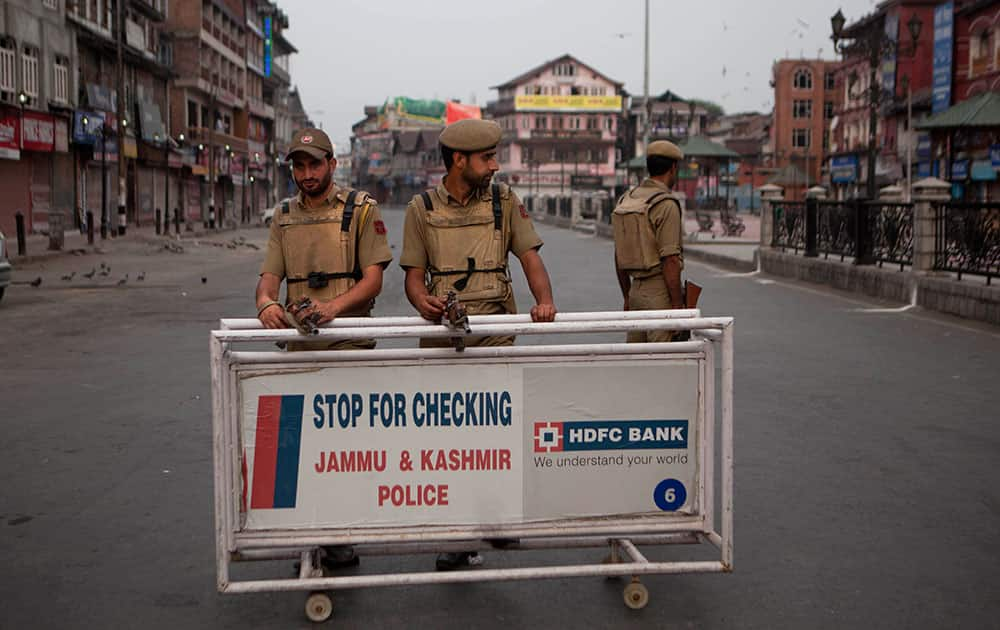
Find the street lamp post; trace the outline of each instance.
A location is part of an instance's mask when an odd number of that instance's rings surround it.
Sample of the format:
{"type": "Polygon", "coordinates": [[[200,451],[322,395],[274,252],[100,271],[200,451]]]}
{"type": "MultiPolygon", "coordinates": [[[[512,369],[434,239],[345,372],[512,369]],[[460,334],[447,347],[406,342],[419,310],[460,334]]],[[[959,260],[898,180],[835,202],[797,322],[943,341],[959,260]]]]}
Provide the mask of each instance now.
{"type": "Polygon", "coordinates": [[[841,54],[856,52],[863,56],[867,56],[869,75],[868,99],[869,117],[867,180],[867,197],[875,200],[877,189],[875,175],[878,149],[877,138],[878,108],[880,100],[880,88],[877,75],[881,59],[890,54],[894,54],[898,57],[912,57],[915,53],[922,26],[922,22],[914,12],[907,24],[911,39],[910,46],[904,48],[895,40],[887,36],[876,21],[865,27],[865,31],[852,36],[844,33],[846,19],[839,9],[831,19],[832,37],[835,51],[841,54]]]}
{"type": "Polygon", "coordinates": [[[909,75],[904,75],[902,78],[903,87],[906,93],[907,101],[907,135],[906,158],[906,196],[905,200],[908,204],[911,200],[912,180],[912,149],[913,141],[912,118],[912,87],[910,83],[909,75]]]}
{"type": "Polygon", "coordinates": [[[102,176],[101,191],[101,225],[100,232],[102,241],[107,238],[109,229],[109,220],[107,202],[107,140],[109,127],[106,121],[102,120],[100,132],[102,140],[101,145],[102,154],[101,169],[102,176]]]}
{"type": "Polygon", "coordinates": [[[24,147],[24,138],[25,134],[24,121],[24,110],[28,101],[28,97],[25,91],[21,90],[18,94],[18,101],[20,109],[20,126],[19,149],[23,151],[24,147]]]}
{"type": "Polygon", "coordinates": [[[247,210],[247,217],[246,219],[248,223],[251,222],[252,212],[256,207],[255,200],[255,181],[256,179],[254,175],[249,175],[250,195],[250,206],[247,210]]]}

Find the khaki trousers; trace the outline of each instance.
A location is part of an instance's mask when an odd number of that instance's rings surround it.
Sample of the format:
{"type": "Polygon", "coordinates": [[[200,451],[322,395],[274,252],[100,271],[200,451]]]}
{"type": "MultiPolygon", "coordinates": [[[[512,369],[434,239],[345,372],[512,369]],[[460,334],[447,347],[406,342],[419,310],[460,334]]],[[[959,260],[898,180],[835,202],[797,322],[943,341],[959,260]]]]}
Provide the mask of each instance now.
{"type": "MultiPolygon", "coordinates": [[[[665,281],[661,273],[645,278],[633,279],[629,293],[629,311],[670,309],[670,303],[665,281]]],[[[627,333],[627,343],[661,342],[668,342],[672,341],[676,333],[672,331],[632,331],[627,333]]]]}

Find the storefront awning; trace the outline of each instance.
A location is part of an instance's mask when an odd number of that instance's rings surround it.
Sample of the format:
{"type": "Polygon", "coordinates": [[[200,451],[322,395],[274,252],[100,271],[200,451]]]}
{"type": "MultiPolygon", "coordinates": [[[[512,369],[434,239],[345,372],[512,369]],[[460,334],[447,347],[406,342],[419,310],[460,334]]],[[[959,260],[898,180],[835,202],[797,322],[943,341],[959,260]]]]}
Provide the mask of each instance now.
{"type": "Polygon", "coordinates": [[[1000,127],[1000,92],[988,92],[957,104],[915,125],[916,129],[939,130],[970,128],[1000,127]]]}

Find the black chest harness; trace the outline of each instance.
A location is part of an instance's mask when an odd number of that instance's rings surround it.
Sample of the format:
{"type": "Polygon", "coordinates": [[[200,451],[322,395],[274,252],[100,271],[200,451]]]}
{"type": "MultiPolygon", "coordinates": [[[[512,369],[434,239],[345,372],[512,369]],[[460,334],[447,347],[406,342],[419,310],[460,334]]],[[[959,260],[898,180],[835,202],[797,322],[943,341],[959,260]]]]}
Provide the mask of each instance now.
{"type": "MultiPolygon", "coordinates": [[[[431,277],[458,275],[463,276],[453,283],[454,288],[459,291],[463,291],[467,287],[469,279],[473,273],[506,273],[507,269],[503,266],[488,269],[476,267],[476,260],[472,257],[467,257],[467,269],[461,270],[442,271],[432,270],[427,271],[431,277]]],[[[502,211],[499,184],[494,183],[491,188],[492,196],[492,211],[494,222],[494,230],[502,231],[502,211]]],[[[434,208],[428,190],[420,193],[426,211],[431,212],[434,208]]]]}
{"type": "MultiPolygon", "coordinates": [[[[306,278],[287,278],[286,282],[290,284],[304,282],[308,282],[308,287],[312,289],[324,288],[329,285],[329,280],[349,278],[359,282],[362,276],[357,248],[360,237],[361,225],[358,229],[354,256],[355,262],[353,271],[347,272],[336,272],[332,273],[320,272],[309,272],[306,278]]],[[[341,224],[341,232],[349,233],[355,207],[355,203],[358,191],[352,189],[348,194],[344,206],[341,224]]],[[[290,210],[287,198],[282,203],[281,214],[288,214],[290,210]]]]}

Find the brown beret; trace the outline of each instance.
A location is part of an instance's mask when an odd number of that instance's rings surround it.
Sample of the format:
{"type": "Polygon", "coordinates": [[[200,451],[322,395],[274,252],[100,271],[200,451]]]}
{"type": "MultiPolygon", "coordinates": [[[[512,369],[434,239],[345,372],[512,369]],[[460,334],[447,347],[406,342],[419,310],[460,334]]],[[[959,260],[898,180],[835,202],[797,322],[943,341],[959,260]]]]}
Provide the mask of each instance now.
{"type": "Polygon", "coordinates": [[[470,119],[463,119],[450,124],[440,133],[439,142],[444,146],[457,151],[470,152],[477,152],[493,148],[499,143],[502,136],[502,131],[499,125],[492,120],[470,119]]]}
{"type": "Polygon", "coordinates": [[[663,140],[659,140],[650,143],[647,147],[646,156],[659,156],[676,160],[682,160],[684,156],[683,152],[677,146],[671,142],[663,140]]]}

